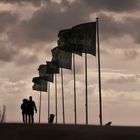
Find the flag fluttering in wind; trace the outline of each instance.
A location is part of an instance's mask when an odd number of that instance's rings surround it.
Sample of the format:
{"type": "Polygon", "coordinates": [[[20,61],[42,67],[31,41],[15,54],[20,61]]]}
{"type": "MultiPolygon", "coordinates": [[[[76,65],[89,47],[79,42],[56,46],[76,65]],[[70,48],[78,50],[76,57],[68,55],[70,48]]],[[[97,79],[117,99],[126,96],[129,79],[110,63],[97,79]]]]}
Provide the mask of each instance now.
{"type": "Polygon", "coordinates": [[[47,60],[47,71],[46,72],[50,74],[59,73],[59,62],[58,61],[54,61],[48,62],[47,60]]]}
{"type": "Polygon", "coordinates": [[[72,67],[72,53],[71,52],[67,52],[60,49],[58,48],[60,47],[56,47],[51,50],[52,52],[52,61],[58,61],[59,63],[59,67],[67,69],[71,69],[72,67]]]}
{"type": "Polygon", "coordinates": [[[44,80],[51,82],[53,82],[53,77],[55,76],[51,73],[47,73],[47,65],[45,64],[41,64],[38,69],[40,78],[42,78],[44,80]]]}
{"type": "Polygon", "coordinates": [[[75,26],[70,29],[60,30],[58,36],[59,38],[58,43],[58,47],[63,50],[70,52],[71,52],[81,55],[81,53],[87,53],[91,54],[95,56],[96,54],[96,22],[90,22],[88,23],[80,24],[75,26]]]}
{"type": "Polygon", "coordinates": [[[47,92],[47,81],[43,79],[40,77],[34,77],[32,80],[32,81],[34,84],[32,87],[33,90],[42,91],[47,92]]]}
{"type": "MultiPolygon", "coordinates": [[[[57,46],[59,47],[56,47],[51,50],[52,54],[52,60],[51,62],[47,62],[47,64],[40,65],[38,69],[39,73],[39,77],[34,77],[33,80],[34,84],[33,86],[33,90],[43,91],[47,91],[47,82],[53,82],[53,76],[55,75],[56,76],[58,72],[59,74],[59,68],[62,68],[60,69],[62,88],[62,100],[63,118],[63,122],[65,125],[65,117],[64,98],[63,77],[63,68],[72,70],[72,54],[73,56],[73,63],[74,83],[74,101],[75,121],[75,125],[77,121],[76,108],[76,91],[75,70],[75,54],[82,56],[82,53],[85,53],[85,111],[86,117],[85,115],[86,120],[86,124],[88,124],[88,75],[87,70],[88,66],[87,59],[88,59],[87,54],[92,54],[90,55],[96,56],[96,43],[97,45],[97,50],[98,56],[97,54],[98,62],[98,67],[99,87],[99,109],[100,125],[102,125],[102,108],[101,87],[101,82],[100,63],[100,59],[99,38],[99,28],[98,17],[96,21],[97,22],[90,22],[76,25],[71,28],[60,30],[58,34],[58,39],[57,46]],[[53,63],[56,62],[58,63],[53,63]]],[[[48,89],[48,104],[50,99],[49,96],[49,87],[48,89]]],[[[57,94],[57,84],[55,83],[56,91],[56,96],[57,94]]],[[[55,76],[55,81],[56,83],[56,78],[55,76]]],[[[49,104],[48,106],[48,111],[49,109],[49,104]]],[[[40,94],[41,96],[41,91],[40,94]]],[[[57,95],[56,98],[57,100],[57,95]]],[[[56,109],[57,111],[57,106],[56,109]]]]}

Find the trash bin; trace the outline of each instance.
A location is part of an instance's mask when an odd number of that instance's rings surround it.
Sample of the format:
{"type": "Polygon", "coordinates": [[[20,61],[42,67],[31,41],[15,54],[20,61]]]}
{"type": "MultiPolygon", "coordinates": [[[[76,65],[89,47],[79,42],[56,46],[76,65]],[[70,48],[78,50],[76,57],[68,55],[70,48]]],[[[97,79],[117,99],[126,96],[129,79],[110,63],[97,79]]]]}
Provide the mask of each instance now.
{"type": "Polygon", "coordinates": [[[49,117],[49,123],[52,124],[55,116],[54,114],[50,114],[49,117]]]}

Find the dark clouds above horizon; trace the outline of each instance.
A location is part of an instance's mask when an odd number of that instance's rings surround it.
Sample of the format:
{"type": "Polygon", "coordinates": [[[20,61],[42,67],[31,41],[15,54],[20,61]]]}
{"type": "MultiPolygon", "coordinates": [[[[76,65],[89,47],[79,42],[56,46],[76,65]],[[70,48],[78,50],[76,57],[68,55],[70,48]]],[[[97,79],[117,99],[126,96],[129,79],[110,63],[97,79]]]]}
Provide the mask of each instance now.
{"type": "MultiPolygon", "coordinates": [[[[127,36],[131,37],[136,44],[140,43],[139,35],[140,37],[140,31],[136,30],[139,28],[140,20],[139,16],[132,16],[140,7],[139,1],[137,0],[130,1],[130,0],[117,1],[107,0],[106,1],[102,0],[97,0],[93,1],[89,0],[84,0],[78,1],[80,0],[73,1],[63,0],[59,3],[54,1],[48,0],[0,0],[0,4],[9,4],[16,7],[18,9],[20,9],[21,5],[25,7],[30,3],[34,7],[38,7],[32,14],[30,18],[24,19],[21,18],[22,15],[16,11],[9,10],[5,11],[0,11],[0,33],[1,37],[0,41],[0,46],[2,49],[5,45],[7,47],[4,49],[0,58],[0,61],[10,62],[14,57],[16,53],[21,53],[24,48],[28,50],[34,50],[34,52],[38,52],[38,48],[46,43],[53,42],[57,42],[57,34],[59,30],[66,28],[70,28],[75,25],[81,23],[96,19],[96,16],[98,16],[100,21],[100,29],[102,41],[104,42],[107,40],[112,40],[112,38],[119,39],[123,37],[123,36],[127,36]],[[94,15],[94,19],[89,18],[92,15],[94,15]],[[11,51],[6,49],[8,46],[11,51]],[[7,54],[4,58],[3,54],[7,54]],[[117,14],[123,14],[120,16],[117,14]],[[37,46],[36,44],[40,44],[37,46]]],[[[27,14],[25,8],[25,14],[27,14]]]]}
{"type": "MultiPolygon", "coordinates": [[[[109,11],[122,12],[129,11],[129,12],[138,10],[140,5],[140,4],[139,0],[132,0],[134,1],[126,0],[121,0],[115,1],[109,0],[103,1],[105,0],[93,0],[95,1],[89,0],[73,0],[74,2],[72,3],[80,3],[78,4],[83,3],[87,5],[87,6],[92,8],[92,9],[94,8],[96,10],[105,10],[109,11]]],[[[37,6],[41,6],[41,3],[45,4],[53,2],[50,0],[1,0],[1,2],[14,4],[15,3],[20,4],[24,2],[27,3],[31,3],[37,6]]],[[[72,0],[57,0],[63,5],[68,6],[70,3],[71,5],[72,0]]],[[[56,2],[58,1],[56,0],[55,0],[56,2]]]]}

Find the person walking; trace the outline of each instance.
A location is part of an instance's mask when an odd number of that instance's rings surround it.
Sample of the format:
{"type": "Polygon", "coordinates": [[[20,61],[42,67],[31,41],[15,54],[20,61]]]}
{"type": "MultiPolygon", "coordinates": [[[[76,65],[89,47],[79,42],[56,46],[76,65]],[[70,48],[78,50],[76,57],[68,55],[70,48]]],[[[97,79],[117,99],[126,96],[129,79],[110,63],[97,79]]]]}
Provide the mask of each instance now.
{"type": "Polygon", "coordinates": [[[27,123],[28,115],[28,100],[27,99],[23,99],[23,103],[21,105],[22,115],[23,123],[27,123]]]}
{"type": "Polygon", "coordinates": [[[35,103],[32,99],[32,96],[29,97],[28,106],[28,111],[29,119],[29,123],[34,123],[34,109],[37,114],[37,108],[35,103]]]}

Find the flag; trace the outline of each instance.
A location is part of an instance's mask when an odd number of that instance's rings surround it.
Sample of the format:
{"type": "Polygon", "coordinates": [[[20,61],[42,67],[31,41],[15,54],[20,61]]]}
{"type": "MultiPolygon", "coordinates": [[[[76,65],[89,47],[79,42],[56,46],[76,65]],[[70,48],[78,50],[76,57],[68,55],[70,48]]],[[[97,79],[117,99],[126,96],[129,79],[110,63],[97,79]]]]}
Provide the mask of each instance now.
{"type": "Polygon", "coordinates": [[[43,78],[38,77],[34,77],[32,81],[34,82],[34,85],[32,87],[33,90],[42,91],[48,92],[47,91],[47,81],[42,79],[43,78]]]}
{"type": "Polygon", "coordinates": [[[37,84],[41,84],[41,82],[39,81],[41,81],[40,78],[41,77],[33,77],[32,82],[37,84]]]}
{"type": "Polygon", "coordinates": [[[51,74],[58,73],[59,73],[59,62],[58,61],[54,61],[48,62],[47,60],[47,73],[51,74]]]}
{"type": "Polygon", "coordinates": [[[52,61],[58,61],[59,63],[59,67],[61,67],[67,69],[71,69],[72,67],[72,53],[71,52],[67,52],[60,49],[58,48],[60,47],[56,47],[51,50],[52,52],[52,61]]]}
{"type": "Polygon", "coordinates": [[[58,40],[58,47],[59,47],[64,50],[67,51],[75,53],[79,52],[80,53],[88,53],[94,55],[96,55],[96,22],[88,22],[90,23],[86,23],[80,24],[75,26],[70,29],[60,30],[58,34],[59,39],[58,40]]]}
{"type": "Polygon", "coordinates": [[[59,32],[58,36],[59,38],[58,43],[58,47],[63,50],[66,51],[73,53],[75,53],[81,56],[82,56],[82,50],[84,49],[81,49],[82,46],[75,42],[77,41],[73,38],[79,38],[81,37],[77,36],[76,32],[72,32],[74,31],[70,29],[65,29],[60,31],[59,32]]]}
{"type": "Polygon", "coordinates": [[[43,80],[42,79],[41,84],[38,84],[34,83],[34,85],[32,87],[33,90],[42,91],[47,92],[47,81],[43,80]]]}
{"type": "Polygon", "coordinates": [[[47,81],[52,82],[53,82],[53,76],[55,76],[51,73],[47,73],[47,65],[45,64],[41,64],[38,69],[40,78],[41,78],[47,81]]]}

